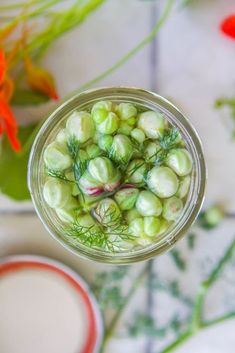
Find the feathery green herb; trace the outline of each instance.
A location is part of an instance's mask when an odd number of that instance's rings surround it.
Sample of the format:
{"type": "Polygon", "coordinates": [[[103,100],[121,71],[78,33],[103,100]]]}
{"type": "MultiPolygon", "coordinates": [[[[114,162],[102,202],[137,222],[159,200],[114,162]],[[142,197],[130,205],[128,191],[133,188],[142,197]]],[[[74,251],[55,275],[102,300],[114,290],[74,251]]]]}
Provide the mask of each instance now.
{"type": "Polygon", "coordinates": [[[62,171],[55,170],[48,168],[46,168],[46,174],[51,177],[59,179],[67,182],[74,183],[74,180],[71,180],[66,177],[65,173],[61,172],[62,171]]]}

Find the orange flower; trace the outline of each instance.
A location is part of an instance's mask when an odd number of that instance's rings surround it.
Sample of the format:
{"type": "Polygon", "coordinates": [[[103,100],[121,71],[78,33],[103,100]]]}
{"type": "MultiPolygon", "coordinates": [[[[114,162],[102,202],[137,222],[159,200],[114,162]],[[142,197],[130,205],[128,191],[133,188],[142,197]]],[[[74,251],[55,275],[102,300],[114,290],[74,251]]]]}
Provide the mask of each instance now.
{"type": "Polygon", "coordinates": [[[46,95],[52,99],[56,100],[60,99],[56,91],[55,84],[54,80],[51,74],[47,71],[33,64],[31,59],[27,54],[24,59],[26,73],[29,86],[34,90],[38,91],[46,95]]]}
{"type": "Polygon", "coordinates": [[[226,35],[233,39],[235,39],[235,13],[228,16],[224,19],[220,25],[221,31],[226,35]]]}
{"type": "Polygon", "coordinates": [[[7,75],[7,63],[3,49],[0,48],[0,136],[5,132],[13,149],[16,151],[20,151],[20,143],[17,137],[17,130],[18,132],[16,121],[14,116],[10,108],[9,104],[8,104],[13,92],[13,86],[14,88],[13,82],[7,75]]]}

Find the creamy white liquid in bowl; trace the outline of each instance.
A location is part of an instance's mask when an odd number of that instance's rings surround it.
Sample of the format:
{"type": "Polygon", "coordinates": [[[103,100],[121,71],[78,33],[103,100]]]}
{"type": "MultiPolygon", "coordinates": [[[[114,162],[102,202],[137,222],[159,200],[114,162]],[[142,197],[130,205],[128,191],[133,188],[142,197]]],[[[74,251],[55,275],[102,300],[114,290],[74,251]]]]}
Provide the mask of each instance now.
{"type": "Polygon", "coordinates": [[[59,274],[48,269],[26,268],[10,271],[0,274],[0,353],[7,353],[90,353],[90,350],[83,349],[90,335],[89,328],[90,322],[89,313],[84,298],[75,287],[59,274]]]}

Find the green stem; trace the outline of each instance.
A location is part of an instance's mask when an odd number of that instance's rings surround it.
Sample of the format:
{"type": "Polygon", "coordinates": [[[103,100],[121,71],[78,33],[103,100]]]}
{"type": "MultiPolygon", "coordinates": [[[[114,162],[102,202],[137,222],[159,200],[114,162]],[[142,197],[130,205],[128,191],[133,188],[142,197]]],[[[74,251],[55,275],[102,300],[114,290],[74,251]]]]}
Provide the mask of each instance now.
{"type": "Polygon", "coordinates": [[[203,322],[201,326],[203,329],[206,328],[222,323],[228,320],[233,319],[235,318],[235,311],[231,312],[230,312],[215,319],[208,321],[203,322]]]}
{"type": "Polygon", "coordinates": [[[168,353],[172,351],[177,347],[194,335],[198,331],[204,329],[223,322],[230,319],[235,318],[235,313],[234,311],[212,320],[208,321],[203,321],[202,316],[204,303],[206,295],[208,291],[218,278],[225,265],[231,258],[235,249],[235,240],[230,244],[224,254],[220,259],[211,272],[206,280],[201,283],[198,290],[195,301],[194,308],[192,313],[191,322],[188,330],[181,334],[178,338],[163,349],[160,353],[168,353]]]}
{"type": "MultiPolygon", "coordinates": [[[[59,13],[55,13],[47,28],[36,35],[28,43],[27,48],[28,52],[35,55],[34,51],[36,51],[36,56],[41,57],[45,52],[51,42],[52,42],[65,33],[83,22],[89,14],[106,0],[91,0],[82,6],[79,4],[80,0],[77,0],[70,8],[63,12],[59,13]]],[[[21,49],[16,56],[14,63],[17,63],[23,56],[23,52],[21,49]]],[[[50,0],[53,2],[57,2],[62,0],[50,0]]],[[[34,12],[29,16],[34,16],[37,14],[34,12]]]]}
{"type": "MultiPolygon", "coordinates": [[[[25,8],[25,7],[27,3],[28,2],[21,2],[16,4],[2,5],[0,7],[0,11],[2,11],[15,10],[25,8]]],[[[42,2],[49,1],[47,0],[31,0],[30,2],[30,6],[35,5],[42,2]]]]}
{"type": "Polygon", "coordinates": [[[141,271],[136,277],[132,284],[121,306],[118,310],[114,315],[111,321],[108,325],[108,327],[105,332],[102,346],[100,352],[100,353],[104,353],[106,345],[108,341],[112,336],[113,333],[120,318],[123,313],[123,312],[133,296],[137,289],[140,285],[141,284],[143,279],[147,273],[148,269],[148,263],[146,263],[141,271]]]}
{"type": "MultiPolygon", "coordinates": [[[[44,11],[48,9],[58,3],[62,1],[60,0],[47,0],[43,5],[37,8],[30,12],[26,12],[28,11],[18,14],[20,15],[15,16],[13,20],[10,22],[4,27],[2,27],[0,31],[3,31],[9,27],[10,27],[13,25],[18,25],[19,23],[29,19],[32,18],[42,15],[44,11]]],[[[25,6],[26,8],[26,5],[25,6]]]]}
{"type": "Polygon", "coordinates": [[[151,32],[136,46],[132,49],[112,66],[93,79],[80,86],[79,90],[72,93],[73,95],[80,91],[86,89],[99,81],[103,79],[118,69],[135,55],[149,43],[151,42],[151,41],[156,35],[167,20],[169,16],[174,3],[174,0],[168,0],[166,5],[161,16],[151,32]]]}
{"type": "Polygon", "coordinates": [[[190,330],[183,332],[175,341],[174,341],[162,350],[161,351],[160,353],[167,353],[172,352],[176,348],[181,345],[192,336],[192,334],[190,330]]]}
{"type": "MultiPolygon", "coordinates": [[[[183,333],[174,341],[162,350],[160,353],[168,353],[174,351],[175,349],[176,348],[184,343],[193,336],[195,332],[188,330],[183,333]]],[[[202,330],[216,325],[221,323],[235,318],[235,312],[231,312],[220,317],[206,322],[203,322],[200,327],[200,330],[202,330]]]]}
{"type": "Polygon", "coordinates": [[[203,282],[202,282],[200,286],[196,297],[195,304],[192,317],[192,330],[195,331],[201,327],[202,323],[202,316],[205,297],[208,291],[218,278],[224,266],[228,261],[231,257],[235,248],[235,240],[234,240],[227,249],[217,264],[213,269],[207,279],[203,282]]]}
{"type": "Polygon", "coordinates": [[[224,266],[232,256],[235,249],[235,241],[234,239],[228,247],[224,254],[221,258],[218,263],[211,272],[208,278],[205,282],[205,284],[207,287],[208,288],[212,286],[213,284],[217,279],[221,272],[224,266]]]}
{"type": "Polygon", "coordinates": [[[203,284],[205,283],[201,283],[198,290],[196,297],[195,302],[193,309],[191,322],[190,327],[191,325],[191,331],[194,333],[200,329],[202,318],[203,307],[205,299],[205,296],[207,292],[208,287],[203,284]]]}

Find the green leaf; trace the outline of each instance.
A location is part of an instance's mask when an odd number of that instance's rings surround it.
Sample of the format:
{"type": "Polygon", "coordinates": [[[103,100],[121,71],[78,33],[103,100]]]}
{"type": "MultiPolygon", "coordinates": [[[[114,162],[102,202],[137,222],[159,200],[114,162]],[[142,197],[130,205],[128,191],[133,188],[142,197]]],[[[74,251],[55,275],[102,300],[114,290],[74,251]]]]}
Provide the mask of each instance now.
{"type": "Polygon", "coordinates": [[[194,233],[190,233],[189,235],[188,233],[187,240],[187,244],[189,249],[192,250],[193,250],[195,246],[196,234],[194,233]]]}
{"type": "Polygon", "coordinates": [[[19,128],[19,138],[23,147],[25,145],[25,147],[21,152],[17,153],[12,150],[6,137],[3,137],[2,146],[0,154],[0,192],[6,195],[15,200],[20,201],[30,199],[30,195],[27,186],[27,167],[30,149],[31,145],[30,143],[26,146],[25,144],[35,128],[35,125],[29,125],[31,126],[23,127],[19,128]]]}
{"type": "Polygon", "coordinates": [[[181,253],[176,249],[174,249],[169,252],[170,256],[171,254],[172,259],[179,270],[184,271],[186,268],[186,263],[184,259],[182,258],[181,253]]]}
{"type": "Polygon", "coordinates": [[[22,106],[33,105],[37,105],[45,103],[49,101],[50,99],[49,97],[41,93],[35,91],[23,89],[16,89],[15,91],[12,99],[11,102],[12,105],[22,106]]]}

